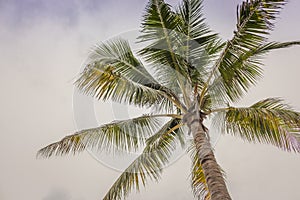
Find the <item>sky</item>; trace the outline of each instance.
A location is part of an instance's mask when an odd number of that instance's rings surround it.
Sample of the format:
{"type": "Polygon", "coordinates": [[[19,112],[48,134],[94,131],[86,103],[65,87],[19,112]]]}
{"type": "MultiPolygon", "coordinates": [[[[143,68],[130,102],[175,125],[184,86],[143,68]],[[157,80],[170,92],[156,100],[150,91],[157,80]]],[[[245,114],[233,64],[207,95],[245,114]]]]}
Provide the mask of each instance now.
{"type": "MultiPolygon", "coordinates": [[[[37,200],[95,200],[103,197],[120,173],[100,163],[86,152],[74,157],[72,156],[42,160],[34,158],[37,150],[46,145],[76,131],[78,127],[74,119],[73,93],[74,93],[73,83],[91,47],[101,41],[139,28],[142,14],[147,1],[143,0],[85,0],[62,1],[56,0],[0,0],[0,88],[2,92],[0,100],[0,124],[1,128],[0,153],[0,200],[28,199],[37,200]]],[[[272,146],[246,143],[239,139],[225,135],[220,137],[215,148],[217,159],[226,173],[227,184],[233,199],[251,200],[256,199],[266,199],[279,200],[283,199],[296,200],[300,198],[299,181],[300,156],[293,153],[283,152],[272,146]]],[[[299,59],[300,46],[288,49],[276,51],[265,57],[265,76],[257,86],[252,88],[240,105],[248,105],[267,97],[281,97],[300,111],[300,95],[297,89],[300,69],[299,59]]],[[[149,182],[148,187],[137,194],[133,191],[128,200],[172,199],[179,200],[192,199],[188,176],[190,168],[189,156],[184,156],[166,168],[160,183],[149,182]]],[[[206,0],[204,6],[204,13],[211,28],[217,32],[225,39],[230,39],[235,25],[236,6],[242,0],[206,0]]],[[[300,0],[290,0],[278,19],[271,39],[278,41],[300,40],[299,14],[300,0]]],[[[113,120],[112,105],[98,101],[95,106],[98,123],[104,123],[113,120]]],[[[177,0],[168,0],[169,4],[176,5],[177,0]]]]}

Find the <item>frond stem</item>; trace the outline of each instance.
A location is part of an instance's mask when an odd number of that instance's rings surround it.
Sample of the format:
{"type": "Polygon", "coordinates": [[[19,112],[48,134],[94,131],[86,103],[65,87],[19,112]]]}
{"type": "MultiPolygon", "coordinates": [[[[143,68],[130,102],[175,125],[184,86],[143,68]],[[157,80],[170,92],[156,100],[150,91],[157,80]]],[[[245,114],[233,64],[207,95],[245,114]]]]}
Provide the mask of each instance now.
{"type": "Polygon", "coordinates": [[[172,128],[167,132],[165,134],[167,135],[178,129],[184,125],[185,124],[179,123],[181,124],[178,124],[172,128]]]}
{"type": "Polygon", "coordinates": [[[217,61],[212,70],[206,82],[205,83],[203,88],[200,94],[200,97],[199,104],[202,105],[202,102],[204,97],[206,93],[210,82],[215,72],[218,68],[226,54],[228,50],[230,45],[228,44],[232,43],[228,41],[225,48],[220,57],[217,61]]]}
{"type": "Polygon", "coordinates": [[[172,114],[159,114],[155,115],[149,115],[147,116],[154,117],[170,117],[178,119],[182,119],[184,117],[182,115],[172,114]]]}
{"type": "Polygon", "coordinates": [[[207,115],[212,114],[213,113],[227,111],[231,109],[231,107],[227,107],[225,108],[219,108],[211,110],[207,112],[204,113],[207,115]]]}

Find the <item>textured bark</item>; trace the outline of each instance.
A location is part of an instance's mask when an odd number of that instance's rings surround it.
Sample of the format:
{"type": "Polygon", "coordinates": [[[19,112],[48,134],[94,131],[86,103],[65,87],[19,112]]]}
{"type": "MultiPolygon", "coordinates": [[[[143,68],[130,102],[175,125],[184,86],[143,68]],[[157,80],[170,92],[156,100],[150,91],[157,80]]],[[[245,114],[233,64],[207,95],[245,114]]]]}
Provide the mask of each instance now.
{"type": "Polygon", "coordinates": [[[202,166],[203,172],[205,176],[208,189],[211,195],[211,200],[232,200],[228,192],[223,175],[221,169],[216,160],[210,143],[204,127],[202,121],[203,121],[202,116],[197,115],[195,111],[195,113],[189,116],[187,120],[187,123],[189,126],[194,139],[194,141],[199,159],[202,166]]]}

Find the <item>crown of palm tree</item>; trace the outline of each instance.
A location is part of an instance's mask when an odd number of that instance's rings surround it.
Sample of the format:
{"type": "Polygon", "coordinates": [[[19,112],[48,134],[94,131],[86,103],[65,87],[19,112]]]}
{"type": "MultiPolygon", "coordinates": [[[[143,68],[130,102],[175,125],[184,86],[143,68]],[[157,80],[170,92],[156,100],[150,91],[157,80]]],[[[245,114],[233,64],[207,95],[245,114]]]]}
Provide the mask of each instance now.
{"type": "MultiPolygon", "coordinates": [[[[111,100],[140,107],[155,108],[155,113],[146,114],[137,118],[119,121],[86,130],[82,130],[45,147],[38,152],[38,156],[46,157],[76,153],[89,149],[105,150],[109,152],[124,151],[131,152],[144,148],[143,152],[119,177],[103,199],[107,200],[122,199],[133,189],[139,190],[140,186],[145,186],[147,180],[158,180],[161,175],[163,166],[168,163],[173,152],[179,144],[183,145],[187,143],[185,135],[186,125],[191,132],[191,121],[187,118],[195,112],[201,125],[206,116],[211,116],[222,132],[238,136],[247,141],[271,144],[287,151],[300,152],[299,134],[300,130],[300,113],[295,111],[280,98],[270,98],[258,101],[249,107],[236,107],[232,106],[247,93],[248,89],[256,83],[263,74],[263,65],[261,61],[262,57],[273,50],[299,45],[300,41],[284,42],[268,41],[268,37],[274,25],[274,21],[282,8],[286,4],[287,0],[252,0],[243,2],[237,9],[237,25],[232,39],[223,42],[218,35],[210,30],[202,14],[202,0],[183,0],[176,10],[162,0],[150,0],[146,8],[138,41],[146,45],[136,53],[132,51],[128,42],[121,38],[115,38],[99,44],[93,48],[85,68],[76,82],[76,86],[83,92],[100,100],[111,100]]],[[[192,178],[191,185],[195,195],[200,199],[216,199],[209,185],[207,175],[202,165],[204,161],[199,156],[202,147],[192,144],[190,148],[193,162],[191,170],[192,178]]],[[[209,135],[207,129],[203,125],[204,132],[209,135]]]]}

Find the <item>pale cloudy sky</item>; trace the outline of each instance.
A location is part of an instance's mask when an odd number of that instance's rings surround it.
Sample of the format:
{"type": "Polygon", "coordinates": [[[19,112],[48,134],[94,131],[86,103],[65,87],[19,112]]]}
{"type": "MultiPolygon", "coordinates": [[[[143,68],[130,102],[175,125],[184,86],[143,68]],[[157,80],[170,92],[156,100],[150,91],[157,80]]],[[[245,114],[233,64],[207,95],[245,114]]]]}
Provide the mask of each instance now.
{"type": "MultiPolygon", "coordinates": [[[[88,0],[84,1],[76,0],[70,1],[48,0],[0,0],[0,86],[2,93],[0,106],[1,110],[0,119],[1,130],[0,151],[0,199],[7,200],[25,199],[40,200],[100,200],[120,173],[100,164],[87,153],[74,157],[57,158],[46,160],[35,160],[36,150],[49,143],[55,141],[77,130],[73,119],[72,97],[73,93],[73,82],[91,46],[98,42],[125,31],[137,29],[147,0],[88,0]]],[[[221,165],[227,174],[228,186],[233,198],[242,200],[263,199],[282,200],[280,199],[296,200],[300,198],[299,182],[300,174],[300,155],[290,154],[269,146],[248,144],[229,136],[222,136],[216,146],[216,154],[221,165]]],[[[261,83],[253,89],[241,104],[249,104],[268,96],[280,96],[300,110],[300,95],[298,91],[300,46],[289,49],[276,51],[266,57],[265,77],[261,83]]],[[[192,199],[188,178],[190,166],[188,157],[184,157],[166,169],[162,181],[158,184],[152,183],[138,194],[133,193],[128,199],[132,200],[143,199],[176,199],[181,200],[192,199]]],[[[234,28],[236,4],[241,0],[206,0],[204,12],[211,27],[225,38],[230,37],[234,28]]],[[[290,0],[277,23],[272,39],[281,41],[300,40],[299,14],[300,0],[290,0]]],[[[97,114],[100,122],[108,121],[112,118],[106,104],[97,103],[100,113],[97,114]]],[[[177,0],[167,1],[174,5],[177,0]]]]}

